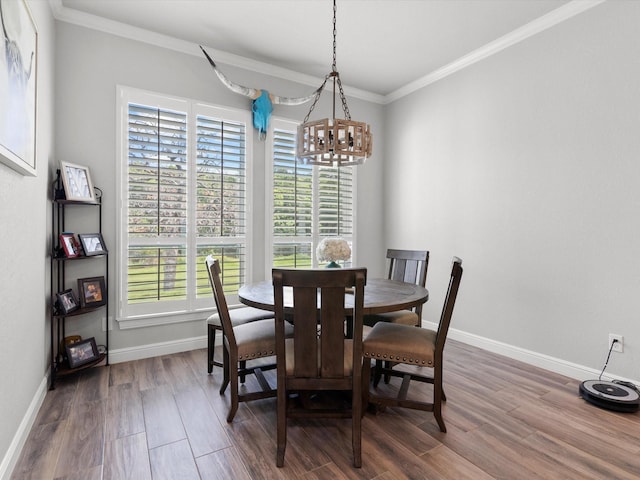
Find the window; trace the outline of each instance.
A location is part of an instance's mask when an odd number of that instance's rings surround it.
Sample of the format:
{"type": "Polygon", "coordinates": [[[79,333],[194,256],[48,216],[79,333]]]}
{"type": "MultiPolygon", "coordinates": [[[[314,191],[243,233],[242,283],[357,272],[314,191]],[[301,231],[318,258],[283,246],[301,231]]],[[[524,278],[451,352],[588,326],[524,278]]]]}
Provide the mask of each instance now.
{"type": "MultiPolygon", "coordinates": [[[[247,163],[248,141],[245,127],[250,121],[250,113],[209,106],[183,99],[172,98],[126,88],[120,90],[121,130],[121,156],[119,178],[121,178],[119,233],[118,320],[154,318],[151,323],[163,323],[156,318],[164,315],[164,322],[194,319],[193,313],[204,308],[211,308],[211,291],[204,262],[206,256],[210,253],[220,259],[226,293],[233,295],[244,281],[248,262],[247,241],[247,163]]],[[[138,322],[135,326],[149,323],[138,322]]]]}
{"type": "Polygon", "coordinates": [[[299,164],[295,158],[295,140],[297,124],[280,119],[272,119],[273,127],[270,140],[271,174],[267,191],[272,190],[272,200],[270,217],[272,220],[268,236],[272,239],[272,265],[283,267],[308,268],[319,266],[315,254],[316,246],[323,237],[342,237],[352,244],[354,236],[354,181],[355,173],[353,167],[328,168],[299,164]]]}

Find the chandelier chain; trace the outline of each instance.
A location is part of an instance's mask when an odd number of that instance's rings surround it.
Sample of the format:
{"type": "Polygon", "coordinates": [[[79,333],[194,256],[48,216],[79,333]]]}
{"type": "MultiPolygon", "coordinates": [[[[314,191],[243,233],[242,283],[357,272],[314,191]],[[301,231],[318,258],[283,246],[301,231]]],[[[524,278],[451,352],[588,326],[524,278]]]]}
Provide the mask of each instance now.
{"type": "Polygon", "coordinates": [[[352,166],[362,164],[371,154],[372,148],[370,128],[366,123],[352,121],[340,76],[337,67],[337,11],[336,0],[333,0],[333,49],[332,70],[325,76],[321,85],[317,90],[310,108],[298,130],[296,138],[296,159],[306,164],[332,166],[352,166]],[[332,117],[310,122],[309,119],[316,106],[329,78],[333,78],[333,112],[332,117]],[[339,93],[346,122],[336,118],[336,97],[339,93]]]}
{"type": "Polygon", "coordinates": [[[325,77],[323,82],[317,91],[311,106],[303,121],[303,124],[307,122],[319,99],[328,79],[330,78],[331,74],[327,74],[325,77]]]}
{"type": "Polygon", "coordinates": [[[340,78],[339,74],[336,79],[339,88],[340,96],[342,102],[342,106],[345,117],[345,119],[350,120],[351,120],[350,112],[348,107],[340,78]]]}
{"type": "Polygon", "coordinates": [[[336,58],[337,42],[336,38],[337,36],[337,32],[336,21],[337,11],[336,0],[334,0],[333,5],[333,56],[332,71],[335,72],[337,71],[337,62],[336,58]]]}
{"type": "MultiPolygon", "coordinates": [[[[351,117],[342,85],[339,73],[337,70],[337,57],[336,53],[337,49],[337,7],[336,0],[334,0],[333,3],[333,58],[332,71],[335,75],[335,79],[337,84],[339,88],[339,92],[343,111],[346,119],[351,121],[351,117]]],[[[334,93],[334,105],[335,103],[335,91],[334,93]]],[[[326,83],[327,78],[325,78],[326,83]]]]}

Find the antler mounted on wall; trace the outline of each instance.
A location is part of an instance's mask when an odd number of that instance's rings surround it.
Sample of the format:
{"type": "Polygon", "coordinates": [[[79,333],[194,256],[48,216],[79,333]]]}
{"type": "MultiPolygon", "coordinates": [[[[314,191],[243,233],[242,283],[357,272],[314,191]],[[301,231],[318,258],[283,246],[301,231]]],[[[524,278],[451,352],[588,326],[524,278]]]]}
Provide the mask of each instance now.
{"type": "Polygon", "coordinates": [[[273,110],[273,104],[280,105],[300,105],[305,103],[320,95],[324,84],[315,91],[309,96],[293,98],[291,97],[283,97],[274,95],[265,90],[245,87],[231,82],[217,67],[214,61],[207,53],[201,45],[201,49],[216,73],[218,77],[224,85],[232,91],[252,99],[253,126],[258,130],[261,141],[265,139],[270,117],[273,110]]]}

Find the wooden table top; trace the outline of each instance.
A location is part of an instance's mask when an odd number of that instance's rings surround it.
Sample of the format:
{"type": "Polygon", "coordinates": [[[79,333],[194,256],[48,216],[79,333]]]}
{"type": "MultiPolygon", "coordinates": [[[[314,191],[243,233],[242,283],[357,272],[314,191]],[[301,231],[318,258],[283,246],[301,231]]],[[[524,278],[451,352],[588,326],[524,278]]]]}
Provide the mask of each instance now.
{"type": "MultiPolygon", "coordinates": [[[[372,278],[367,280],[364,299],[364,314],[376,314],[408,309],[424,303],[428,300],[429,294],[427,289],[418,285],[386,279],[372,278]]],[[[270,280],[242,286],[238,292],[239,299],[243,304],[260,309],[274,311],[273,285],[270,280]]],[[[291,289],[285,287],[285,305],[293,306],[291,289]]],[[[353,307],[349,303],[350,296],[347,294],[345,307],[348,309],[353,307]]]]}

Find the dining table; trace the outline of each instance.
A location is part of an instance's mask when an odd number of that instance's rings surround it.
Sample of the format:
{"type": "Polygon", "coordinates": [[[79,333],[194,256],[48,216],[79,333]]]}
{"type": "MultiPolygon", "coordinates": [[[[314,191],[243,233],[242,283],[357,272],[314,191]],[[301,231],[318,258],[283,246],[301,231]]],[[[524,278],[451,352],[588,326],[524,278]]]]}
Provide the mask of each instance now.
{"type": "MultiPolygon", "coordinates": [[[[383,278],[368,278],[364,290],[364,298],[363,315],[384,313],[408,309],[418,306],[428,301],[429,293],[427,289],[419,285],[383,278]]],[[[264,310],[275,311],[273,285],[271,279],[241,286],[238,291],[239,301],[245,305],[264,310]]],[[[289,287],[285,287],[283,293],[285,311],[293,308],[293,290],[289,287]]],[[[349,294],[349,288],[345,297],[345,316],[349,316],[353,310],[353,296],[349,294]]],[[[352,337],[351,324],[347,321],[346,332],[347,339],[352,337]]],[[[366,407],[369,412],[377,413],[378,406],[371,404],[366,407]]],[[[328,401],[323,397],[318,397],[316,402],[328,401]]],[[[333,398],[330,393],[328,402],[331,402],[333,398]]]]}
{"type": "MultiPolygon", "coordinates": [[[[419,285],[382,278],[372,278],[367,280],[364,291],[363,315],[384,313],[413,308],[428,301],[429,293],[427,289],[419,285]]],[[[248,306],[264,310],[274,311],[274,295],[272,281],[266,280],[241,286],[238,291],[238,295],[240,302],[248,306]]],[[[291,288],[284,288],[284,299],[285,309],[293,307],[293,297],[291,288]]],[[[352,310],[353,306],[352,295],[345,295],[345,311],[352,310]]]]}

